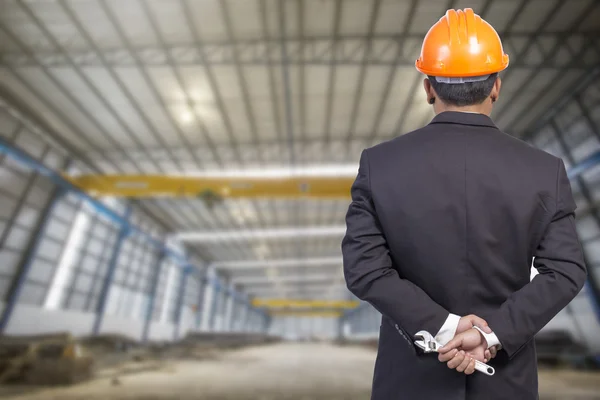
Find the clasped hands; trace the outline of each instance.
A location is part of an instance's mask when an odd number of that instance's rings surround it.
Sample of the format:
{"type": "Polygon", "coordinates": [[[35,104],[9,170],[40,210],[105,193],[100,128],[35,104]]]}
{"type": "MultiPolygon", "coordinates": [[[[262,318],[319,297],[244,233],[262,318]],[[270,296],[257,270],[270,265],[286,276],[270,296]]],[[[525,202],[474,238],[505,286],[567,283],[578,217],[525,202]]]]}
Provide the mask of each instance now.
{"type": "Polygon", "coordinates": [[[475,315],[468,315],[460,319],[454,338],[440,349],[438,358],[440,362],[446,362],[449,368],[468,375],[473,374],[475,370],[475,360],[486,362],[495,357],[497,353],[497,349],[495,346],[488,349],[488,343],[482,334],[476,329],[474,329],[475,326],[487,333],[491,333],[492,331],[485,320],[475,315]]]}

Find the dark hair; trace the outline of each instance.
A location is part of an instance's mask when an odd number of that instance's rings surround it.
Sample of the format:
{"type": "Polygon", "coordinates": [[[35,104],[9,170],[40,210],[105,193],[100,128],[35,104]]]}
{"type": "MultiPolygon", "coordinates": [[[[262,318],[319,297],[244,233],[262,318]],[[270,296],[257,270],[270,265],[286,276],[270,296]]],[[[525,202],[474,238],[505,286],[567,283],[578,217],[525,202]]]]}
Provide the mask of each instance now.
{"type": "Polygon", "coordinates": [[[427,76],[432,86],[436,93],[443,102],[447,104],[461,107],[470,105],[481,104],[490,94],[499,73],[493,73],[485,80],[477,82],[471,82],[456,84],[440,83],[432,76],[427,76]]]}

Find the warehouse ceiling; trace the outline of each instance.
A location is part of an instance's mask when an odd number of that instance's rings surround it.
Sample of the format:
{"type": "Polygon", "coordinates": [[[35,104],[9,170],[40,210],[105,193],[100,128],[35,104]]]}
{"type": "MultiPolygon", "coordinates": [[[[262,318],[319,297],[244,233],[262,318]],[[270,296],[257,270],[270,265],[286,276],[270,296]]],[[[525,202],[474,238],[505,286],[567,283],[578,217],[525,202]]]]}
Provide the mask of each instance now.
{"type": "MultiPolygon", "coordinates": [[[[600,6],[596,0],[475,0],[471,1],[361,0],[180,0],[125,1],[117,0],[5,0],[0,3],[0,93],[8,104],[24,104],[50,128],[44,137],[68,149],[82,170],[113,174],[158,174],[187,175],[224,171],[233,176],[251,171],[257,176],[286,176],[303,169],[315,175],[354,176],[361,149],[425,125],[433,116],[420,87],[422,76],[413,68],[426,30],[450,8],[471,7],[499,31],[512,64],[503,75],[503,91],[493,116],[499,126],[515,136],[529,135],[545,112],[598,65],[600,58],[599,30],[600,6]]],[[[345,294],[341,271],[340,232],[334,228],[330,234],[304,235],[239,236],[234,232],[276,229],[296,230],[342,226],[349,199],[229,199],[215,205],[196,198],[152,198],[138,202],[173,231],[204,234],[219,229],[223,234],[214,240],[187,242],[210,262],[217,262],[236,284],[255,295],[314,295],[336,298],[345,294]]]]}

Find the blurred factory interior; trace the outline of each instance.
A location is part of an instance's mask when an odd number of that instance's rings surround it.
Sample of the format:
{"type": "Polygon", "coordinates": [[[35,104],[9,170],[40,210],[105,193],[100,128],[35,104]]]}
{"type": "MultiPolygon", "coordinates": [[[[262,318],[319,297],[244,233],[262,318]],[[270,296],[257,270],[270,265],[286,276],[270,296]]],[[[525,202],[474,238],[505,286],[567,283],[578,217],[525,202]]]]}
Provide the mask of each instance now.
{"type": "Polygon", "coordinates": [[[344,217],[361,150],[427,124],[434,115],[421,88],[422,77],[413,66],[426,31],[450,8],[471,7],[497,29],[512,63],[502,75],[502,95],[491,117],[501,129],[565,160],[578,206],[577,227],[588,263],[589,280],[582,293],[538,335],[542,399],[600,398],[600,323],[600,3],[595,0],[88,0],[3,0],[0,7],[0,333],[0,396],[32,398],[120,398],[127,391],[132,398],[281,399],[368,399],[380,317],[374,309],[351,296],[343,279],[340,243],[345,230],[344,217]],[[61,383],[86,382],[61,388],[28,390],[26,384],[50,384],[51,370],[61,383]]]}

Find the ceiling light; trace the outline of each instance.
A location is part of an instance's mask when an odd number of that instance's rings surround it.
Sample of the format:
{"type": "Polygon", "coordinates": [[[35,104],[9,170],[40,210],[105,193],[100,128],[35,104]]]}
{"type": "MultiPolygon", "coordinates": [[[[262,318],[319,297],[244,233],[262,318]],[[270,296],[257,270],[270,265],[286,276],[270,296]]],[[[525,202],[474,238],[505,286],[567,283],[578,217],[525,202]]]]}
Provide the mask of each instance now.
{"type": "Polygon", "coordinates": [[[183,123],[188,124],[193,121],[193,115],[192,113],[188,111],[185,111],[181,113],[180,118],[183,123]]]}

